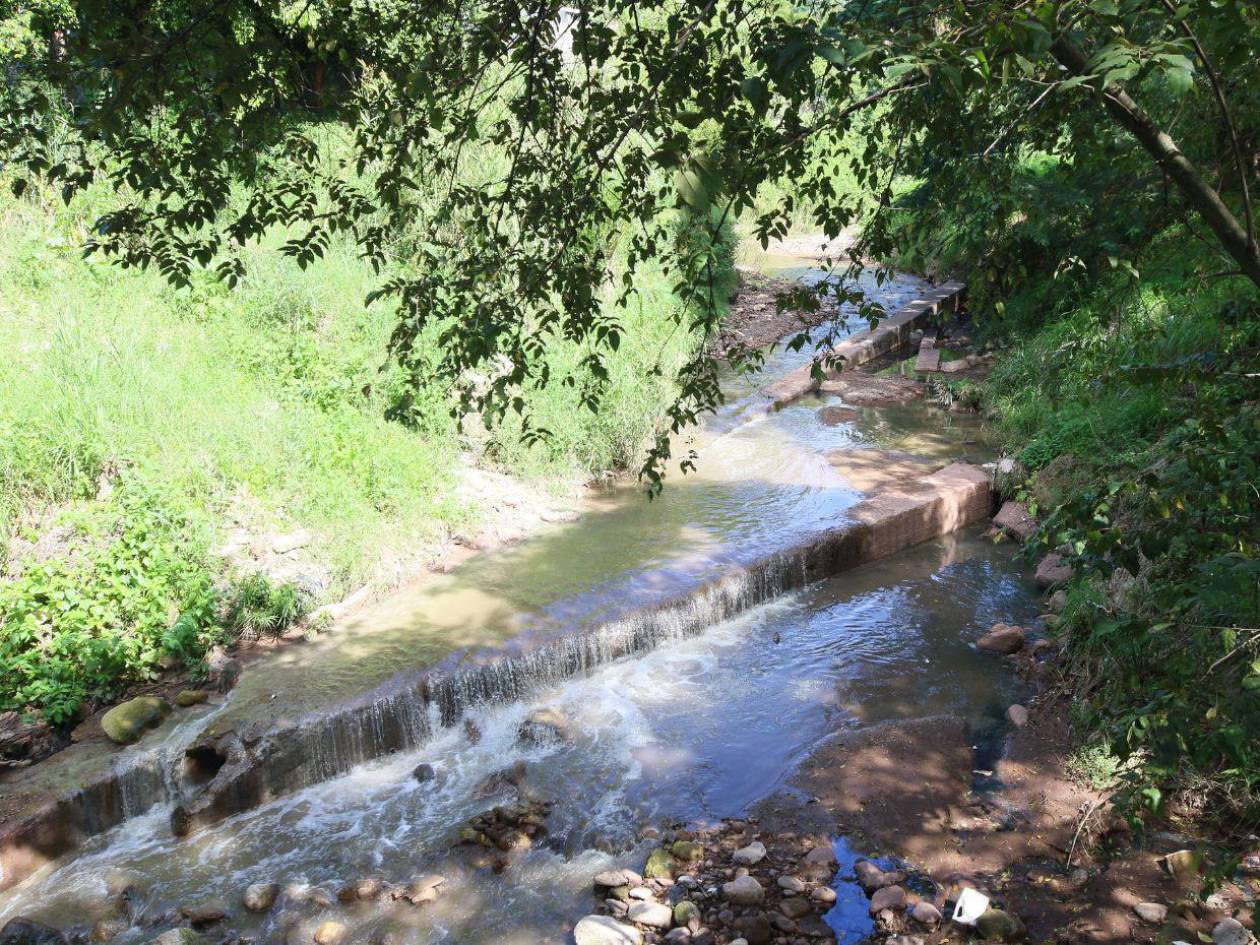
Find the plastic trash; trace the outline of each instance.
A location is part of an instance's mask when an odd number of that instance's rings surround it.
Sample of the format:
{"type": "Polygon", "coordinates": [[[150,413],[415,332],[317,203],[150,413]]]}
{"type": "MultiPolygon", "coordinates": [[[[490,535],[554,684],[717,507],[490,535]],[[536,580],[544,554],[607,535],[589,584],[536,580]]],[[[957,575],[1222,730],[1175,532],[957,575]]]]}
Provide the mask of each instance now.
{"type": "Polygon", "coordinates": [[[990,900],[987,896],[972,888],[964,888],[958,898],[952,917],[953,922],[973,927],[979,918],[989,907],[990,900]]]}

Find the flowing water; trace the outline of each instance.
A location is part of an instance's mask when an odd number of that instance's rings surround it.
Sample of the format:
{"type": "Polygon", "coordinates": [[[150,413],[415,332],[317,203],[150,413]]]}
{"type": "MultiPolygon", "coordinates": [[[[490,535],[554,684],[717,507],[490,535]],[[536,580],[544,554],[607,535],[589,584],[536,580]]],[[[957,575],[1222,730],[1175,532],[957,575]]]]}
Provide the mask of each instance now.
{"type": "MultiPolygon", "coordinates": [[[[563,925],[590,911],[589,876],[609,863],[641,866],[641,831],[649,825],[733,817],[789,783],[795,767],[820,741],[839,731],[889,720],[952,713],[989,730],[1018,687],[969,644],[994,622],[1024,620],[1035,613],[1027,583],[1008,553],[967,530],[786,594],[718,623],[655,636],[658,647],[578,673],[551,671],[514,683],[513,699],[464,699],[455,711],[416,721],[416,746],[223,821],[182,841],[170,835],[168,802],[90,841],[77,853],[0,896],[0,920],[20,913],[63,927],[88,924],[113,909],[105,889],[118,873],[135,882],[142,912],[152,917],[182,904],[221,899],[233,910],[230,927],[282,941],[278,908],[266,919],[241,914],[239,892],[253,881],[319,885],[326,889],[370,874],[398,883],[435,870],[449,877],[444,895],[431,906],[293,907],[308,942],[311,923],[334,916],[355,929],[354,942],[393,932],[405,943],[499,943],[561,941],[563,925]],[[523,761],[527,793],[553,801],[546,838],[499,873],[473,865],[452,845],[467,818],[513,797],[513,789],[490,776],[523,761]],[[527,745],[517,735],[526,714],[540,706],[556,707],[570,719],[569,739],[527,745]],[[436,777],[420,783],[411,774],[423,762],[436,777]]],[[[851,447],[895,448],[945,458],[977,454],[975,425],[924,406],[862,411],[852,423],[825,427],[816,410],[835,398],[808,398],[770,416],[743,423],[759,396],[748,381],[730,382],[730,407],[696,436],[700,472],[671,482],[662,498],[649,504],[630,489],[599,496],[581,522],[473,561],[389,601],[320,643],[246,675],[228,704],[210,709],[189,730],[277,707],[291,713],[324,707],[372,682],[444,659],[463,666],[506,641],[622,617],[723,574],[731,565],[790,546],[837,522],[863,495],[822,452],[851,447]]],[[[880,290],[889,311],[914,296],[919,284],[902,278],[880,290]]],[[[765,377],[773,380],[809,355],[772,355],[765,377]]],[[[134,928],[115,941],[144,942],[154,933],[134,928]]],[[[163,736],[176,750],[192,731],[163,736]]]]}

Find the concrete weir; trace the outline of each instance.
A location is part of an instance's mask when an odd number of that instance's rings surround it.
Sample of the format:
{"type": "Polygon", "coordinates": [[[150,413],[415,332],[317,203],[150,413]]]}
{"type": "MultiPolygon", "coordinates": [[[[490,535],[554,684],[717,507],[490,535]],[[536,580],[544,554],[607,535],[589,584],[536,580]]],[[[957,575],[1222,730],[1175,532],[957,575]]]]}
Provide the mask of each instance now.
{"type": "Polygon", "coordinates": [[[517,700],[546,685],[589,672],[597,666],[689,636],[780,595],[984,519],[993,511],[989,474],[977,466],[956,463],[870,497],[849,510],[847,520],[791,548],[731,568],[719,578],[617,620],[521,639],[506,648],[478,654],[458,653],[426,670],[402,675],[340,706],[287,721],[258,722],[245,729],[170,747],[173,753],[131,751],[130,760],[86,777],[67,777],[62,795],[21,800],[21,785],[7,784],[0,795],[10,816],[0,827],[0,889],[7,888],[88,838],[164,802],[172,805],[171,828],[178,834],[188,833],[301,788],[342,774],[359,764],[424,744],[436,730],[456,724],[468,707],[517,700]]]}
{"type": "MultiPolygon", "coordinates": [[[[965,299],[966,285],[960,282],[948,282],[929,290],[884,319],[872,329],[859,331],[831,349],[829,356],[842,363],[842,367],[853,367],[870,362],[908,343],[911,332],[927,324],[934,316],[956,310],[965,299]]],[[[769,412],[818,390],[820,382],[813,376],[811,364],[807,364],[765,387],[762,392],[767,400],[762,409],[769,412]]]]}

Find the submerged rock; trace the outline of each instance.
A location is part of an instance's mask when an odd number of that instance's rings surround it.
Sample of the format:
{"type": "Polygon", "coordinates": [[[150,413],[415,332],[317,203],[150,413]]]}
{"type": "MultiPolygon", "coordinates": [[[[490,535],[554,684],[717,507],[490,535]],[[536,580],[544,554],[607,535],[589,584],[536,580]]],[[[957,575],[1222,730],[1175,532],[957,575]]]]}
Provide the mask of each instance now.
{"type": "Polygon", "coordinates": [[[228,912],[222,903],[215,901],[181,906],[179,911],[182,916],[194,926],[201,926],[210,925],[222,921],[228,912]]]}
{"type": "Polygon", "coordinates": [[[530,712],[518,730],[518,738],[528,744],[552,743],[566,741],[568,737],[570,724],[568,717],[556,707],[540,707],[530,712]]]}
{"type": "Polygon", "coordinates": [[[162,933],[152,940],[151,945],[209,945],[209,940],[204,936],[188,928],[175,928],[162,933]]]}
{"type": "Polygon", "coordinates": [[[257,913],[267,912],[272,908],[281,890],[277,883],[254,883],[245,889],[242,899],[243,904],[247,910],[257,913]]]}
{"type": "Polygon", "coordinates": [[[438,898],[441,886],[446,882],[445,877],[437,874],[431,874],[412,881],[396,898],[402,898],[415,905],[419,905],[434,901],[438,898]]]}
{"type": "Polygon", "coordinates": [[[316,945],[340,945],[346,937],[347,929],[343,924],[333,921],[325,921],[316,928],[313,937],[316,945]]]}
{"type": "Polygon", "coordinates": [[[415,780],[422,783],[434,780],[436,776],[436,772],[432,764],[422,763],[413,768],[412,775],[415,780]]]}
{"type": "Polygon", "coordinates": [[[0,931],[0,945],[69,945],[70,937],[61,931],[26,918],[19,916],[8,921],[0,931]]]}
{"type": "Polygon", "coordinates": [[[108,943],[131,927],[128,922],[119,917],[99,919],[92,927],[90,935],[90,941],[98,943],[108,943]]]}
{"type": "Polygon", "coordinates": [[[1023,629],[1018,626],[999,623],[995,625],[977,641],[976,647],[981,650],[1005,655],[1014,653],[1023,649],[1026,643],[1026,635],[1023,629]]]}
{"type": "Polygon", "coordinates": [[[611,917],[599,915],[591,915],[582,919],[576,924],[573,934],[576,945],[642,945],[643,939],[642,933],[637,929],[617,921],[611,917]]]}
{"type": "Polygon", "coordinates": [[[122,703],[109,710],[101,719],[101,725],[107,736],[116,744],[129,744],[139,739],[147,730],[157,727],[170,712],[170,706],[161,698],[150,696],[142,696],[122,703]]]}

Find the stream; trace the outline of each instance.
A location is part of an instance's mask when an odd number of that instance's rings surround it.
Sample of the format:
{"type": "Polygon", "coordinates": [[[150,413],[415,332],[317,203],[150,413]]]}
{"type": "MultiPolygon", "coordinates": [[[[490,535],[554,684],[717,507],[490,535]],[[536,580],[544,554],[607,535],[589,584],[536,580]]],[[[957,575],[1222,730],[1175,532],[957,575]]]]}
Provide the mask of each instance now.
{"type": "MultiPolygon", "coordinates": [[[[794,770],[820,742],[839,732],[892,720],[951,714],[968,719],[977,738],[991,737],[1021,685],[970,644],[994,622],[1025,622],[1036,614],[1031,585],[1009,550],[968,529],[784,595],[703,631],[562,682],[542,682],[520,701],[468,705],[457,725],[434,724],[428,742],[244,812],[180,841],[169,832],[170,803],[159,803],[0,895],[0,922],[19,914],[63,928],[86,927],[114,910],[108,890],[122,879],[135,885],[139,914],[158,917],[183,904],[222,901],[231,915],[219,928],[282,943],[295,927],[307,942],[314,922],[333,917],[351,927],[350,942],[389,941],[411,945],[562,942],[566,927],[591,910],[590,876],[608,865],[642,865],[645,828],[743,815],[757,802],[790,786],[794,770]],[[515,788],[491,776],[523,762],[525,793],[553,802],[544,836],[500,872],[476,866],[454,845],[467,818],[515,798],[515,788]],[[402,884],[431,871],[448,878],[438,901],[419,909],[405,902],[282,908],[258,917],[239,908],[241,891],[255,881],[329,890],[367,875],[402,884]],[[568,738],[522,741],[518,731],[532,709],[555,708],[568,720],[568,738]],[[432,767],[431,780],[412,776],[421,763],[432,767]]],[[[834,525],[863,495],[822,452],[850,448],[896,449],[937,458],[986,459],[976,420],[922,405],[861,410],[852,422],[826,426],[817,413],[836,396],[807,397],[767,417],[751,419],[757,381],[731,379],[727,407],[693,437],[700,456],[698,473],[670,481],[662,498],[648,504],[635,489],[608,490],[580,522],[472,560],[452,574],[403,593],[271,672],[248,672],[227,706],[207,709],[202,724],[281,694],[292,707],[325,705],[366,682],[459,647],[490,647],[523,634],[613,618],[721,574],[726,567],[834,525]]],[[[913,297],[922,283],[900,276],[878,290],[889,312],[913,297]]],[[[810,353],[772,353],[760,382],[807,362],[810,353]]],[[[121,945],[146,942],[165,926],[129,929],[113,940],[121,945]]],[[[800,261],[786,261],[789,274],[809,278],[800,261]]]]}

